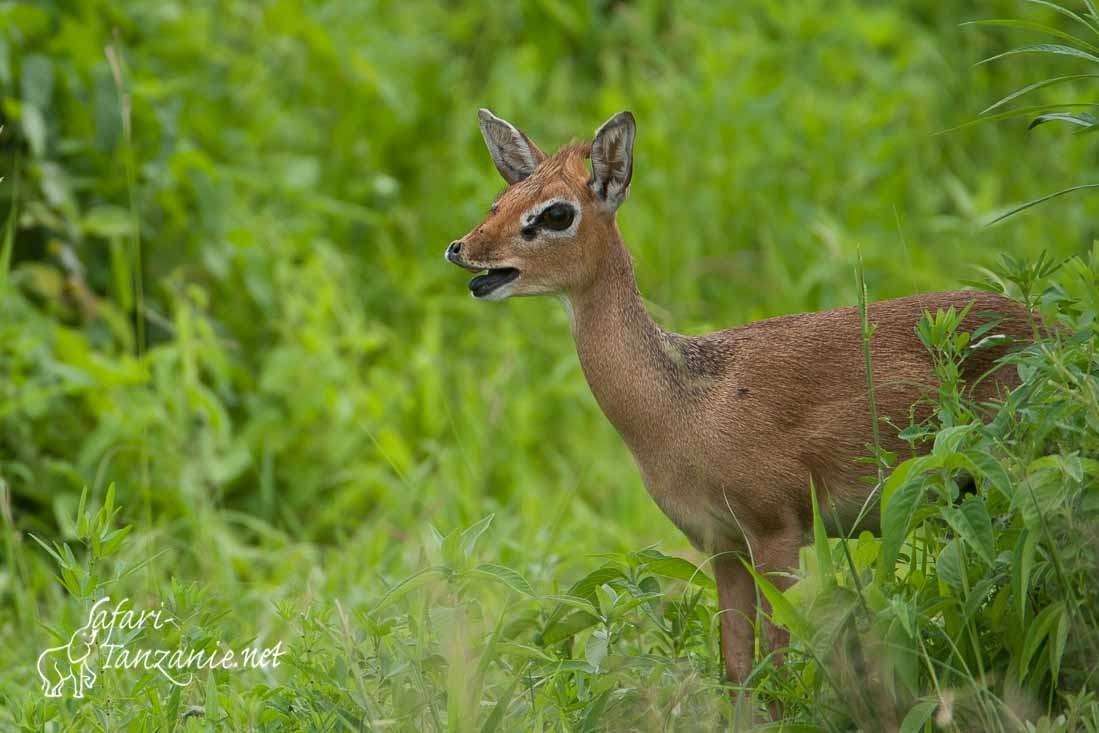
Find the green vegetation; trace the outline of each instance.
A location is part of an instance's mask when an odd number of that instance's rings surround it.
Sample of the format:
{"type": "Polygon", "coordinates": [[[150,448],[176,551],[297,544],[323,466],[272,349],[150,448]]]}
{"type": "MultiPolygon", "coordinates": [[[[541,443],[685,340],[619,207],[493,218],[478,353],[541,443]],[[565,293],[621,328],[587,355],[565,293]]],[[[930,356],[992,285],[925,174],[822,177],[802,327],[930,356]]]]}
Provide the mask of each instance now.
{"type": "Polygon", "coordinates": [[[1099,67],[1099,13],[1092,2],[894,2],[688,2],[563,0],[516,3],[197,0],[0,0],[0,402],[0,728],[19,730],[692,730],[744,726],[775,698],[801,730],[1023,730],[1099,731],[1099,248],[1099,192],[1082,188],[984,226],[1040,197],[1099,182],[1094,113],[1099,67]],[[638,116],[635,180],[619,219],[652,310],[665,325],[688,333],[859,301],[859,274],[874,299],[983,281],[1023,299],[1062,331],[1012,358],[1025,382],[985,425],[959,396],[956,363],[987,334],[957,334],[957,314],[930,314],[919,327],[943,380],[934,420],[905,434],[932,447],[927,456],[885,456],[884,537],[817,538],[803,553],[803,580],[774,601],[776,618],[793,633],[785,668],[762,661],[738,705],[722,684],[709,568],[649,500],[625,448],[597,409],[577,366],[564,311],[550,299],[475,304],[442,249],[479,220],[501,183],[477,133],[476,107],[489,106],[551,149],[628,107],[638,116]],[[102,595],[168,614],[178,623],[129,637],[132,648],[283,647],[278,668],[199,671],[187,686],[172,685],[158,669],[102,670],[84,698],[44,698],[35,663],[41,650],[66,643],[102,595]],[[976,66],[976,62],[1033,42],[1046,45],[976,66]],[[959,497],[960,471],[974,478],[974,492],[959,497]]]}

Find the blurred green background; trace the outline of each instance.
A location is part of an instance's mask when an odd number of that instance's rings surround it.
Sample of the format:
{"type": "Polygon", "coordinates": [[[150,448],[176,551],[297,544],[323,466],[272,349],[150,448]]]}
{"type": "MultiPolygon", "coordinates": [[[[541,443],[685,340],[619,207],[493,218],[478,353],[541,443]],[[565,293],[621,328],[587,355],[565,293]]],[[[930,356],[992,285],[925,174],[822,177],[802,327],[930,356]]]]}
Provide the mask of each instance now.
{"type": "MultiPolygon", "coordinates": [[[[1015,57],[976,67],[976,61],[1031,39],[1025,30],[961,27],[962,21],[1006,15],[1065,25],[1053,9],[1017,2],[956,2],[553,0],[519,3],[470,2],[45,0],[0,3],[0,212],[17,211],[0,300],[0,478],[9,488],[9,526],[49,537],[68,538],[81,487],[97,498],[114,481],[124,513],[153,547],[173,548],[146,581],[177,575],[223,591],[237,581],[290,596],[319,572],[329,593],[362,601],[421,565],[429,525],[447,532],[496,513],[486,544],[493,559],[555,586],[596,554],[653,546],[700,560],[648,499],[626,449],[597,409],[579,370],[562,306],[550,298],[479,304],[467,296],[466,275],[442,260],[444,245],[477,224],[502,184],[480,139],[475,110],[484,105],[519,126],[547,150],[591,133],[616,110],[631,109],[639,122],[632,193],[618,217],[651,309],[664,326],[690,334],[775,315],[854,304],[856,253],[861,249],[872,299],[959,286],[1000,255],[1084,254],[1099,233],[1099,199],[1083,193],[985,228],[988,219],[1025,200],[1098,177],[1091,140],[1049,124],[1028,133],[1022,119],[965,127],[983,108],[1030,81],[1077,71],[1077,61],[1015,57]]],[[[57,587],[36,554],[0,572],[0,598],[55,599],[57,587]]],[[[1078,101],[1072,84],[1034,93],[1034,101],[1078,101]]]]}

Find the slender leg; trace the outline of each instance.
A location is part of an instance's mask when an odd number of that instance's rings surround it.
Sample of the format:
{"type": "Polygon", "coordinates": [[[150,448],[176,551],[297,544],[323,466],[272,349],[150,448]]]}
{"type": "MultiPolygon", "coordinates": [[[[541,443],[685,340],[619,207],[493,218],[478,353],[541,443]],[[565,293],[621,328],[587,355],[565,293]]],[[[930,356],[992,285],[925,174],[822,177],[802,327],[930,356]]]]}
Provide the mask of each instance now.
{"type": "Polygon", "coordinates": [[[714,560],[714,569],[717,586],[721,617],[721,645],[727,679],[734,684],[742,684],[747,678],[753,666],[754,650],[754,625],[756,602],[755,587],[753,579],[737,555],[726,554],[714,560]]]}
{"type": "MultiPolygon", "coordinates": [[[[721,613],[721,639],[727,679],[734,684],[743,684],[750,673],[754,662],[754,623],[756,616],[756,587],[753,578],[736,554],[726,554],[714,560],[714,569],[721,613]]],[[[757,572],[788,571],[796,567],[800,535],[773,535],[755,545],[757,572]]],[[[783,648],[788,644],[788,633],[777,627],[768,619],[765,623],[766,646],[771,652],[783,648]]],[[[768,579],[780,590],[785,590],[793,583],[792,579],[783,575],[771,575],[768,579]]],[[[778,700],[770,700],[767,705],[772,718],[779,721],[783,716],[783,706],[778,700]]],[[[780,667],[784,657],[780,654],[773,658],[775,665],[780,667]]],[[[763,599],[764,615],[770,615],[770,605],[763,599]]]]}
{"type": "MultiPolygon", "coordinates": [[[[798,553],[803,540],[800,534],[791,533],[784,535],[775,535],[757,543],[757,572],[770,574],[766,577],[779,591],[786,591],[795,581],[787,574],[798,567],[798,553]]],[[[765,634],[767,642],[767,651],[774,651],[786,647],[789,642],[789,636],[787,631],[776,626],[770,621],[771,605],[764,599],[764,612],[767,617],[765,624],[765,634]]],[[[785,656],[780,654],[774,657],[775,666],[782,666],[785,656]]]]}

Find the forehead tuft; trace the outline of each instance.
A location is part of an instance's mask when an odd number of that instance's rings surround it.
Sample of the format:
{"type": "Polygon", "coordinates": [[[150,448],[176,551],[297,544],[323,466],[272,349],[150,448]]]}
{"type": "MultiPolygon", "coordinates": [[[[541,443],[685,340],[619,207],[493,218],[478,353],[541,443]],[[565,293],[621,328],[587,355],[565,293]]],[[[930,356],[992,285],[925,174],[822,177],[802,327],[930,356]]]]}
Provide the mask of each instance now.
{"type": "Polygon", "coordinates": [[[587,142],[575,141],[565,146],[543,161],[529,177],[506,188],[497,198],[494,206],[500,209],[527,208],[536,199],[545,198],[570,193],[577,197],[581,197],[587,189],[587,183],[590,174],[584,161],[590,156],[591,144],[587,142]]]}

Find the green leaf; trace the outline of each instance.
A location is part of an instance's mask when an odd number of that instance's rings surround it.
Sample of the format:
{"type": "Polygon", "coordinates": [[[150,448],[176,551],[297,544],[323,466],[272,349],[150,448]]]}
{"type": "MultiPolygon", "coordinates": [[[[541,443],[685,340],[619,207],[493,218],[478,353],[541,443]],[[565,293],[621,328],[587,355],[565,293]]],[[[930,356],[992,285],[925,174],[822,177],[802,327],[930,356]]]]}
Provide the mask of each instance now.
{"type": "Polygon", "coordinates": [[[1049,194],[1014,207],[1002,214],[998,215],[989,221],[985,223],[986,227],[991,226],[1020,212],[1055,198],[1074,192],[1087,189],[1099,188],[1099,183],[1092,184],[1084,184],[1071,187],[1049,194]]]}
{"type": "Polygon", "coordinates": [[[893,495],[907,480],[910,475],[918,474],[938,463],[938,459],[931,456],[919,456],[905,461],[898,465],[884,484],[881,494],[881,510],[884,514],[893,495]]]}
{"type": "Polygon", "coordinates": [[[481,733],[493,733],[500,728],[505,714],[512,701],[515,692],[520,682],[525,679],[525,674],[515,674],[511,683],[507,690],[496,702],[491,713],[486,719],[481,729],[481,733]]]}
{"type": "Polygon", "coordinates": [[[898,490],[883,512],[882,521],[882,543],[879,556],[880,570],[889,580],[895,577],[895,566],[902,545],[906,539],[917,508],[923,500],[927,485],[918,479],[908,481],[898,490]]]}
{"type": "Polygon", "coordinates": [[[1012,591],[1016,606],[1017,617],[1021,626],[1026,627],[1027,592],[1030,578],[1033,567],[1036,548],[1037,536],[1028,530],[1023,529],[1014,549],[1012,567],[1012,591]]]}
{"type": "Polygon", "coordinates": [[[559,594],[557,595],[548,595],[542,596],[543,599],[557,602],[562,608],[555,611],[555,615],[563,614],[566,608],[573,608],[597,617],[601,614],[597,604],[598,599],[592,600],[566,594],[559,594]]]}
{"type": "Polygon", "coordinates": [[[1027,128],[1029,130],[1051,121],[1061,121],[1087,128],[1095,126],[1099,120],[1093,115],[1089,113],[1049,113],[1040,115],[1030,122],[1027,128]]]}
{"type": "Polygon", "coordinates": [[[1011,481],[1003,462],[984,450],[975,449],[966,452],[971,461],[978,470],[978,475],[985,480],[1006,497],[1010,498],[1013,492],[1011,481]]]}
{"type": "Polygon", "coordinates": [[[667,556],[646,561],[645,568],[653,574],[683,581],[705,589],[712,589],[717,588],[714,580],[697,566],[682,558],[667,556]]]}
{"type": "Polygon", "coordinates": [[[609,634],[606,628],[600,627],[593,631],[588,638],[585,648],[585,660],[597,671],[606,657],[610,639],[609,634]]]}
{"type": "Polygon", "coordinates": [[[515,591],[525,595],[533,597],[535,593],[527,580],[518,572],[505,566],[493,564],[481,564],[469,573],[484,576],[500,582],[515,591]]]}
{"type": "Polygon", "coordinates": [[[1052,26],[1031,21],[1012,19],[988,19],[964,22],[961,26],[975,25],[979,26],[1002,27],[1018,28],[1035,31],[1055,37],[1073,44],[1077,44],[1084,49],[1093,53],[1099,53],[1099,47],[1073,35],[1052,26]]]}
{"type": "Polygon", "coordinates": [[[133,220],[129,212],[121,207],[110,205],[101,205],[92,208],[82,219],[81,224],[83,231],[87,234],[108,239],[122,238],[130,236],[133,230],[133,220]]]}
{"type": "Polygon", "coordinates": [[[220,709],[217,692],[216,676],[212,669],[208,673],[205,690],[205,722],[207,725],[214,726],[220,718],[220,709]]]}
{"type": "Polygon", "coordinates": [[[1035,618],[1028,628],[1019,660],[1018,682],[1022,684],[1030,669],[1030,663],[1032,658],[1049,635],[1052,627],[1064,612],[1063,602],[1056,602],[1043,609],[1035,618]]]}
{"type": "Polygon", "coordinates": [[[1091,102],[1080,102],[1076,103],[1065,103],[1033,105],[986,116],[978,117],[961,124],[934,133],[935,136],[944,135],[960,131],[978,125],[986,124],[991,122],[1030,116],[1043,113],[1057,109],[1090,109],[1099,107],[1099,103],[1091,102]]]}
{"type": "Polygon", "coordinates": [[[582,611],[578,611],[563,617],[559,620],[547,625],[541,636],[541,643],[545,645],[551,645],[566,639],[600,622],[599,617],[582,611]]]}
{"type": "Polygon", "coordinates": [[[789,630],[793,636],[803,641],[811,641],[813,633],[813,626],[773,584],[764,576],[757,572],[747,559],[741,558],[742,562],[755,580],[760,591],[771,605],[771,618],[774,623],[789,630]]]}
{"type": "Polygon", "coordinates": [[[446,568],[436,566],[423,569],[406,578],[385,593],[369,613],[372,615],[411,592],[431,582],[446,576],[448,572],[446,568]]]}
{"type": "Polygon", "coordinates": [[[977,66],[1010,56],[1033,53],[1071,56],[1099,64],[1099,56],[1087,52],[1073,47],[1060,44],[1034,44],[1007,51],[985,59],[977,63],[977,66]]]}
{"type": "Polygon", "coordinates": [[[905,716],[899,729],[899,733],[918,733],[930,719],[939,705],[938,700],[924,700],[914,705],[905,716]]]}
{"type": "Polygon", "coordinates": [[[100,557],[106,558],[115,554],[121,546],[126,537],[133,529],[134,525],[127,525],[118,529],[105,534],[102,539],[102,546],[100,552],[100,557]]]}
{"type": "Polygon", "coordinates": [[[461,537],[461,546],[464,556],[468,559],[472,554],[476,544],[481,535],[486,531],[493,520],[495,514],[489,514],[470,527],[463,531],[461,537]]]}
{"type": "Polygon", "coordinates": [[[45,156],[47,151],[47,127],[46,120],[42,112],[35,105],[28,103],[23,103],[20,107],[20,117],[22,128],[34,157],[41,158],[45,156]]]}
{"type": "Polygon", "coordinates": [[[978,426],[971,423],[970,424],[958,425],[942,429],[936,434],[933,445],[932,454],[936,456],[944,457],[958,452],[962,443],[968,435],[974,432],[978,426]]]}
{"type": "Polygon", "coordinates": [[[1055,636],[1051,639],[1052,642],[1049,647],[1050,655],[1051,682],[1054,686],[1059,688],[1059,676],[1063,657],[1071,625],[1071,620],[1068,613],[1062,613],[1060,616],[1055,636]]]}
{"type": "Polygon", "coordinates": [[[462,551],[462,543],[463,533],[457,530],[453,530],[443,538],[441,545],[441,554],[444,561],[448,567],[455,570],[460,569],[464,566],[465,555],[462,551]]]}
{"type": "Polygon", "coordinates": [[[995,548],[995,542],[991,520],[982,497],[974,497],[965,501],[959,506],[940,507],[940,513],[957,535],[974,550],[987,565],[992,565],[995,548]]]}
{"type": "Polygon", "coordinates": [[[604,566],[593,571],[577,582],[568,590],[566,595],[583,598],[593,603],[597,602],[596,589],[603,584],[609,583],[624,577],[623,573],[619,568],[612,566],[604,566]]]}
{"type": "Polygon", "coordinates": [[[962,597],[964,593],[967,569],[963,560],[961,549],[961,541],[956,538],[947,543],[939,553],[935,563],[936,572],[940,580],[948,586],[957,597],[962,597]]]}
{"type": "MultiPolygon", "coordinates": [[[[1099,34],[1099,28],[1092,24],[1075,12],[1056,2],[1051,2],[1048,0],[1027,0],[1027,2],[1049,8],[1057,12],[1078,22],[1091,32],[1099,34]]],[[[1093,18],[1099,19],[1095,12],[1093,0],[1082,0],[1088,8],[1093,18]]]]}
{"type": "Polygon", "coordinates": [[[22,60],[21,89],[21,100],[43,112],[50,110],[53,93],[54,81],[54,74],[53,63],[49,57],[39,54],[28,54],[22,60]]]}

